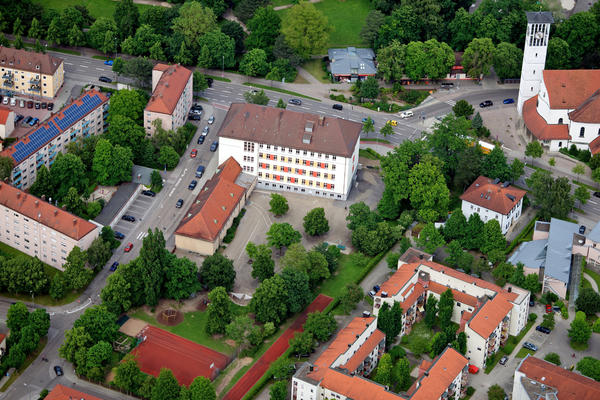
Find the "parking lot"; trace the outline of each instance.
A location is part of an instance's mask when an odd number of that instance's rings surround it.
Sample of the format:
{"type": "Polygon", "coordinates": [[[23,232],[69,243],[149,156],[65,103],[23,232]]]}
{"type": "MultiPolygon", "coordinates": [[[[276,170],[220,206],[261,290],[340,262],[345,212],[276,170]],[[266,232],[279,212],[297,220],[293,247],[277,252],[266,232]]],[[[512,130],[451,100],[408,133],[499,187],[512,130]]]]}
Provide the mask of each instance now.
{"type": "MultiPolygon", "coordinates": [[[[15,117],[22,116],[19,121],[15,124],[15,128],[10,137],[21,137],[50,116],[51,112],[47,109],[48,101],[33,100],[27,97],[17,96],[10,98],[6,96],[2,96],[2,106],[10,109],[15,112],[15,117]],[[32,125],[24,123],[28,117],[37,118],[38,122],[32,125]],[[14,100],[14,105],[10,105],[13,98],[14,100]],[[36,104],[39,104],[39,109],[35,108],[36,104]],[[44,103],[46,106],[45,110],[43,107],[44,103]]],[[[57,110],[54,107],[54,112],[57,110]]]]}
{"type": "Polygon", "coordinates": [[[135,230],[137,223],[143,220],[150,208],[155,198],[143,195],[141,191],[125,211],[123,215],[132,215],[136,220],[135,222],[131,222],[119,219],[112,229],[125,235],[123,242],[132,242],[135,240],[140,240],[147,235],[147,232],[142,232],[137,235],[137,237],[131,237],[130,233],[135,230]]]}

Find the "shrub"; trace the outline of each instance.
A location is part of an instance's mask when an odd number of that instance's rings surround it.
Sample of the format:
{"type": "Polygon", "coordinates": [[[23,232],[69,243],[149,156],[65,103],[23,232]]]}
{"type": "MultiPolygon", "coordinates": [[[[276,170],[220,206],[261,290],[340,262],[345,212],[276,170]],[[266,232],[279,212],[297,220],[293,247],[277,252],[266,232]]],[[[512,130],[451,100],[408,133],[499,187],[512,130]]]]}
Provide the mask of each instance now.
{"type": "Polygon", "coordinates": [[[474,394],[475,390],[473,387],[469,386],[468,388],[467,386],[466,393],[468,396],[472,396],[474,394]]]}
{"type": "Polygon", "coordinates": [[[528,322],[529,321],[531,322],[536,321],[537,317],[538,317],[537,314],[533,313],[531,313],[528,318],[528,322]]]}
{"type": "Polygon", "coordinates": [[[554,364],[558,366],[560,366],[561,362],[560,357],[557,353],[548,353],[544,358],[544,360],[554,364]]]}

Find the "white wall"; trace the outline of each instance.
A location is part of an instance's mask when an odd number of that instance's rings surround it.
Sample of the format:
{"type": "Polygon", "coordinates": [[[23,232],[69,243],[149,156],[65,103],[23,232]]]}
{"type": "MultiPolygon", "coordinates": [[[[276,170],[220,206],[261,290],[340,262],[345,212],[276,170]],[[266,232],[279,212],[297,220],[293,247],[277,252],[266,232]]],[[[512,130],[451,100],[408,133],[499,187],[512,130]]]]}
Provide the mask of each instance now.
{"type": "Polygon", "coordinates": [[[355,352],[359,350],[361,346],[362,346],[375,330],[378,324],[375,319],[363,332],[347,350],[339,356],[333,363],[331,367],[334,368],[343,365],[353,356],[355,352]]]}
{"type": "Polygon", "coordinates": [[[507,214],[501,214],[492,210],[482,207],[464,200],[462,202],[461,208],[463,213],[468,220],[471,215],[476,213],[479,214],[480,218],[484,223],[495,218],[499,223],[503,234],[506,234],[511,225],[518,220],[521,215],[522,209],[522,198],[517,205],[507,214]]]}
{"type": "Polygon", "coordinates": [[[520,85],[517,106],[519,114],[521,114],[523,103],[528,99],[536,95],[539,91],[544,69],[550,28],[550,24],[534,24],[532,23],[527,25],[527,29],[522,66],[520,85]],[[531,40],[536,33],[541,31],[544,32],[542,39],[537,39],[531,40]]]}

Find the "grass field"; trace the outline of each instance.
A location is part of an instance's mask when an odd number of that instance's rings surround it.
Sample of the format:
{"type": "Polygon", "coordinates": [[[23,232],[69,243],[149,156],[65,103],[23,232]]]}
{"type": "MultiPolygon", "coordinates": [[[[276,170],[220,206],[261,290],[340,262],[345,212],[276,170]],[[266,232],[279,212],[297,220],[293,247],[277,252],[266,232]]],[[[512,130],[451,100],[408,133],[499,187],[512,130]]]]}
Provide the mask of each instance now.
{"type": "Polygon", "coordinates": [[[329,79],[324,78],[327,74],[322,70],[321,63],[321,59],[311,59],[303,64],[302,67],[318,80],[323,83],[331,83],[329,79]]]}
{"type": "Polygon", "coordinates": [[[350,262],[351,259],[349,255],[342,255],[340,259],[340,263],[335,275],[325,281],[321,286],[319,292],[330,297],[336,298],[342,295],[345,287],[348,283],[355,282],[361,275],[365,267],[357,267],[350,262]]]}
{"type": "Polygon", "coordinates": [[[365,45],[359,36],[359,34],[365,22],[366,17],[373,7],[369,0],[325,0],[315,4],[315,7],[322,12],[328,19],[330,24],[334,29],[330,36],[328,47],[363,46],[365,45]]]}
{"type": "MultiPolygon", "coordinates": [[[[52,8],[57,10],[61,10],[69,6],[84,5],[89,9],[91,15],[96,18],[103,17],[112,17],[116,8],[117,2],[112,0],[34,0],[34,2],[46,8],[52,8]]],[[[136,4],[140,11],[153,6],[150,5],[136,4]]]]}
{"type": "MultiPolygon", "coordinates": [[[[234,349],[223,341],[215,339],[206,333],[205,328],[208,313],[200,311],[189,312],[185,314],[183,322],[181,324],[171,327],[158,323],[155,317],[141,309],[130,315],[132,317],[140,319],[160,328],[210,348],[228,355],[231,355],[234,349]]],[[[234,316],[247,314],[247,308],[232,304],[232,311],[234,316]]]]}
{"type": "Polygon", "coordinates": [[[535,352],[531,350],[525,348],[521,348],[517,353],[515,356],[515,358],[524,358],[527,354],[534,355],[535,355],[535,352]]]}
{"type": "Polygon", "coordinates": [[[599,288],[600,288],[600,274],[599,274],[592,270],[588,268],[585,268],[584,272],[594,279],[599,288]]]}

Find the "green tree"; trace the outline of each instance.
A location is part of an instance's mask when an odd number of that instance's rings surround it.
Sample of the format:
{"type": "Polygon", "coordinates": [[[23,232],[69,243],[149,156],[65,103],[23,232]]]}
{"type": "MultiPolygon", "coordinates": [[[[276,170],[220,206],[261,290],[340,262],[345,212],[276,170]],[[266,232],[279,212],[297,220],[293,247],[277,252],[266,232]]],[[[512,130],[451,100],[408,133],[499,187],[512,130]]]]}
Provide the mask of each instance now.
{"type": "Polygon", "coordinates": [[[52,298],[52,299],[57,300],[61,299],[65,296],[67,287],[65,280],[61,274],[55,274],[51,281],[50,285],[49,294],[52,298]]]}
{"type": "Polygon", "coordinates": [[[401,391],[405,391],[409,389],[412,381],[410,374],[411,368],[408,359],[405,357],[401,357],[394,366],[392,372],[392,379],[398,386],[401,391]]]}
{"type": "Polygon", "coordinates": [[[418,246],[423,248],[426,252],[431,253],[435,252],[437,248],[444,246],[445,242],[442,235],[433,223],[428,223],[421,231],[416,241],[418,246]]]}
{"type": "Polygon", "coordinates": [[[387,353],[386,353],[381,356],[378,364],[376,376],[375,376],[374,380],[378,383],[385,386],[390,386],[392,381],[392,373],[393,365],[391,360],[391,356],[387,353]]]}
{"type": "Polygon", "coordinates": [[[411,189],[410,194],[410,202],[413,208],[417,210],[419,218],[426,222],[433,222],[439,217],[446,214],[448,210],[449,198],[449,191],[446,185],[444,177],[438,166],[439,164],[435,158],[431,157],[426,157],[411,169],[408,180],[411,189]]]}
{"type": "Polygon", "coordinates": [[[95,343],[101,341],[105,341],[111,343],[116,338],[119,328],[116,323],[117,317],[116,315],[108,311],[106,307],[101,305],[88,307],[81,316],[74,322],[73,327],[76,328],[82,327],[95,343]]]}
{"type": "Polygon", "coordinates": [[[133,355],[129,354],[124,357],[124,358],[118,365],[116,368],[115,375],[113,383],[118,387],[125,391],[128,394],[137,392],[143,381],[143,376],[133,355]]]}
{"type": "Polygon", "coordinates": [[[591,66],[588,56],[597,50],[597,42],[600,32],[597,19],[591,12],[580,12],[572,15],[571,18],[565,20],[557,26],[556,36],[563,39],[569,46],[571,56],[570,63],[570,67],[576,69],[591,66]]]}
{"type": "Polygon", "coordinates": [[[113,16],[117,30],[114,32],[118,32],[122,41],[126,38],[134,35],[139,24],[139,10],[132,0],[122,0],[116,7],[113,16]]]}
{"type": "Polygon", "coordinates": [[[235,54],[239,55],[243,53],[245,49],[244,42],[247,35],[242,27],[239,22],[226,20],[222,22],[220,27],[222,32],[231,38],[235,40],[235,54]]]}
{"type": "Polygon", "coordinates": [[[570,66],[571,51],[567,42],[559,37],[551,37],[548,42],[547,54],[545,68],[553,70],[560,69],[568,69],[570,66]]]}
{"type": "Polygon", "coordinates": [[[379,133],[385,137],[386,137],[395,133],[393,127],[388,123],[387,123],[383,125],[380,130],[379,133]]]}
{"type": "Polygon", "coordinates": [[[280,98],[277,103],[276,107],[279,108],[285,109],[286,108],[286,104],[283,100],[283,99],[280,98]]]}
{"type": "Polygon", "coordinates": [[[99,270],[107,263],[111,256],[112,252],[110,247],[110,243],[105,241],[100,237],[98,237],[92,242],[86,252],[88,260],[89,265],[95,270],[99,270]]]}
{"type": "Polygon", "coordinates": [[[197,376],[192,382],[189,387],[189,400],[216,400],[216,394],[215,389],[211,382],[208,378],[201,376],[197,376]]]}
{"type": "Polygon", "coordinates": [[[483,127],[483,121],[481,116],[479,112],[477,112],[473,118],[471,124],[472,128],[476,130],[478,130],[483,127]]]}
{"type": "Polygon", "coordinates": [[[513,173],[511,168],[508,164],[505,156],[502,150],[499,146],[496,146],[487,156],[483,158],[481,165],[481,173],[487,177],[493,179],[497,178],[503,181],[511,180],[513,173]]]}
{"type": "Polygon", "coordinates": [[[437,332],[433,337],[431,341],[431,349],[430,356],[433,358],[442,353],[446,347],[448,343],[447,338],[444,332],[437,332]]]}
{"type": "Polygon", "coordinates": [[[88,284],[92,277],[92,271],[86,267],[87,259],[87,254],[78,247],[76,245],[66,258],[66,262],[63,266],[64,270],[64,277],[69,288],[77,290],[81,289],[88,284]]]}
{"type": "Polygon", "coordinates": [[[474,110],[473,106],[470,104],[465,100],[458,100],[454,106],[453,105],[452,109],[454,113],[457,117],[465,116],[464,117],[468,118],[473,114],[474,110]]]}
{"type": "Polygon", "coordinates": [[[452,114],[447,116],[439,123],[435,124],[433,133],[427,137],[427,142],[433,155],[443,162],[441,169],[443,169],[444,173],[448,180],[452,179],[456,172],[459,162],[460,155],[465,151],[468,146],[464,138],[469,135],[470,127],[470,122],[464,117],[458,117],[452,114]]]}
{"type": "Polygon", "coordinates": [[[152,389],[151,400],[179,400],[180,388],[178,382],[170,369],[161,368],[159,375],[153,388],[152,389]]]}
{"type": "Polygon", "coordinates": [[[481,75],[487,75],[493,62],[495,49],[492,40],[488,38],[474,38],[469,44],[465,50],[462,60],[462,65],[465,69],[468,76],[470,77],[479,79],[481,75]]]}
{"type": "Polygon", "coordinates": [[[309,235],[314,236],[319,236],[329,231],[329,225],[323,208],[314,208],[305,215],[303,224],[305,232],[309,235]]]}
{"type": "Polygon", "coordinates": [[[450,325],[454,304],[453,294],[451,290],[452,289],[448,289],[440,295],[440,299],[438,304],[438,308],[439,326],[445,327],[450,325]]]}
{"type": "MultiPolygon", "coordinates": [[[[39,197],[46,196],[47,199],[54,197],[54,188],[51,180],[50,171],[43,165],[38,169],[35,181],[29,190],[32,195],[39,197]]],[[[12,160],[11,163],[12,166],[12,160]]]]}
{"type": "Polygon", "coordinates": [[[82,193],[87,186],[86,170],[84,165],[80,158],[72,154],[66,153],[68,154],[59,153],[56,157],[54,162],[50,171],[50,180],[55,191],[56,198],[60,201],[64,198],[71,187],[75,188],[78,193],[82,193]]]}
{"type": "Polygon", "coordinates": [[[309,354],[313,350],[314,346],[314,339],[311,333],[306,331],[301,332],[296,332],[293,338],[289,340],[289,345],[291,352],[298,355],[305,354],[309,354]]]}
{"type": "Polygon", "coordinates": [[[461,354],[465,355],[467,351],[467,336],[464,332],[460,332],[457,336],[457,340],[458,344],[459,344],[458,349],[461,354]]]}
{"type": "Polygon", "coordinates": [[[256,290],[250,304],[251,308],[255,313],[257,320],[261,322],[272,322],[277,326],[282,322],[286,315],[288,310],[287,305],[287,298],[288,294],[285,288],[285,282],[281,276],[276,275],[271,278],[264,280],[256,290]]]}
{"type": "Polygon", "coordinates": [[[587,200],[591,199],[590,198],[590,193],[588,189],[586,187],[582,186],[577,186],[577,187],[574,192],[574,198],[579,201],[582,205],[587,203],[587,200]]]}
{"type": "MultiPolygon", "coordinates": [[[[253,261],[252,266],[252,271],[251,276],[261,282],[273,276],[274,274],[274,262],[272,258],[272,251],[266,244],[262,244],[254,247],[256,248],[254,255],[250,257],[253,261]]],[[[250,241],[248,245],[252,244],[250,241]]]]}
{"type": "Polygon", "coordinates": [[[85,35],[81,29],[81,28],[76,25],[73,25],[71,29],[69,30],[68,35],[68,44],[71,46],[82,46],[86,44],[85,35]]]}
{"type": "MultiPolygon", "coordinates": [[[[106,36],[106,32],[117,32],[117,28],[115,23],[112,18],[105,17],[101,17],[96,19],[89,29],[87,33],[87,38],[89,45],[94,48],[99,49],[104,46],[106,36]]],[[[119,39],[114,38],[114,42],[119,39]]]]}
{"type": "Polygon", "coordinates": [[[286,223],[273,223],[267,233],[267,240],[269,246],[278,247],[281,255],[281,248],[289,246],[293,243],[300,242],[301,234],[293,228],[290,224],[286,223]]]}
{"type": "Polygon", "coordinates": [[[208,33],[218,30],[215,14],[211,8],[203,6],[200,2],[187,2],[179,8],[179,16],[174,19],[172,25],[173,32],[181,34],[184,38],[187,46],[192,49],[195,53],[202,47],[201,38],[208,33]]]}
{"type": "Polygon", "coordinates": [[[344,314],[348,314],[355,309],[358,303],[363,299],[364,295],[362,288],[352,282],[346,285],[341,296],[339,305],[340,309],[344,314]]]}
{"type": "Polygon", "coordinates": [[[198,278],[198,269],[195,263],[185,257],[179,258],[173,257],[169,267],[166,271],[164,285],[164,295],[168,298],[174,299],[178,301],[187,299],[194,293],[200,290],[200,284],[198,278]]]}
{"type": "MultiPolygon", "coordinates": [[[[364,24],[361,30],[359,35],[364,42],[369,44],[369,46],[374,47],[375,41],[377,38],[380,28],[385,22],[385,15],[381,11],[377,10],[371,10],[367,16],[364,24]]],[[[379,53],[377,57],[379,63],[379,53]]]]}
{"type": "Polygon", "coordinates": [[[544,314],[542,323],[540,325],[549,329],[554,329],[555,325],[555,323],[554,312],[548,314],[544,314]]]}
{"type": "Polygon", "coordinates": [[[400,257],[400,253],[390,252],[386,257],[386,262],[389,269],[396,270],[398,267],[398,261],[400,257]]]}
{"type": "Polygon", "coordinates": [[[490,386],[487,392],[488,400],[504,400],[506,396],[504,389],[497,384],[493,384],[495,385],[490,386]]]}
{"type": "Polygon", "coordinates": [[[248,344],[248,335],[250,330],[253,325],[252,321],[248,315],[239,315],[234,318],[226,327],[226,334],[239,345],[243,347],[248,344]]]}
{"type": "Polygon", "coordinates": [[[386,334],[386,343],[390,344],[393,343],[398,334],[401,332],[402,326],[402,318],[403,312],[399,303],[395,301],[393,305],[390,308],[389,304],[384,302],[379,311],[377,321],[377,327],[386,334]]]}
{"type": "Polygon", "coordinates": [[[42,37],[41,35],[42,31],[38,19],[34,17],[31,21],[30,27],[27,36],[34,39],[41,39],[42,37]]]}
{"type": "Polygon", "coordinates": [[[577,310],[584,312],[587,316],[592,316],[599,312],[600,312],[600,295],[594,289],[590,288],[585,288],[580,291],[575,303],[577,310]]]}
{"type": "Polygon", "coordinates": [[[258,48],[254,48],[245,54],[242,59],[239,66],[239,70],[244,74],[250,76],[263,76],[267,73],[269,68],[269,64],[267,61],[267,56],[266,52],[262,49],[258,48]]]}
{"type": "Polygon", "coordinates": [[[437,313],[437,307],[438,301],[431,293],[427,300],[425,307],[425,324],[431,329],[435,325],[437,313]]]}
{"type": "Polygon", "coordinates": [[[270,396],[270,400],[283,400],[287,399],[288,394],[287,383],[288,382],[282,381],[276,381],[271,387],[269,392],[270,396]]]}
{"type": "MultiPolygon", "coordinates": [[[[151,79],[152,74],[153,64],[151,61],[144,57],[137,57],[129,60],[124,64],[123,69],[123,74],[132,77],[136,80],[138,86],[147,86],[151,79]]],[[[115,120],[110,120],[111,124],[113,124],[115,120]]]]}
{"type": "Polygon", "coordinates": [[[586,356],[577,363],[576,368],[579,371],[584,375],[589,377],[597,381],[600,381],[600,360],[589,356],[586,356]]]}
{"type": "Polygon", "coordinates": [[[573,207],[574,203],[574,197],[570,194],[571,186],[567,178],[561,177],[553,179],[549,172],[541,170],[537,170],[525,181],[530,189],[533,196],[533,204],[539,207],[539,217],[543,220],[549,221],[551,217],[562,219],[566,218],[573,207]]]}
{"type": "Polygon", "coordinates": [[[202,283],[207,286],[209,290],[211,290],[221,285],[227,291],[231,291],[234,283],[236,274],[233,266],[233,262],[225,256],[220,253],[216,253],[204,259],[200,271],[200,278],[202,283]]]}
{"type": "Polygon", "coordinates": [[[540,158],[543,154],[543,148],[540,142],[536,140],[527,144],[525,152],[525,155],[531,157],[532,161],[532,165],[535,158],[540,158]]]}
{"type": "Polygon", "coordinates": [[[165,167],[170,170],[176,167],[179,161],[179,155],[170,145],[165,145],[160,148],[159,153],[158,162],[165,167]]]}
{"type": "Polygon", "coordinates": [[[6,323],[7,326],[13,334],[18,335],[23,328],[29,324],[29,312],[27,308],[24,303],[20,302],[16,302],[9,307],[7,312],[6,323]]]}
{"type": "MultiPolygon", "coordinates": [[[[161,290],[164,282],[165,272],[170,265],[170,259],[169,254],[165,248],[165,240],[162,233],[156,227],[154,231],[148,230],[148,234],[143,239],[142,247],[139,256],[133,265],[137,266],[140,270],[137,279],[141,278],[142,287],[139,294],[143,297],[145,303],[151,306],[155,306],[158,302],[161,290]]],[[[138,304],[134,300],[133,304],[138,304]]]]}
{"type": "Polygon", "coordinates": [[[467,220],[460,207],[452,212],[445,225],[443,229],[444,238],[448,241],[455,240],[463,241],[466,233],[467,220]]]}
{"type": "Polygon", "coordinates": [[[159,171],[155,170],[153,170],[150,177],[151,177],[151,185],[153,189],[158,190],[158,191],[162,189],[163,185],[163,181],[159,171]]]}
{"type": "Polygon", "coordinates": [[[219,286],[213,289],[208,295],[209,300],[210,302],[207,310],[208,316],[206,326],[206,330],[208,334],[225,333],[227,325],[231,322],[232,317],[231,314],[230,301],[227,293],[224,288],[219,286]]]}
{"type": "Polygon", "coordinates": [[[379,95],[379,85],[377,79],[371,76],[370,76],[361,84],[360,89],[360,94],[361,98],[372,99],[376,99],[379,95]]]}
{"type": "Polygon", "coordinates": [[[311,55],[325,48],[329,39],[329,35],[331,28],[326,17],[319,11],[315,7],[312,3],[303,2],[293,6],[285,15],[281,25],[281,32],[285,37],[287,44],[291,47],[302,57],[306,59],[311,55]]]}
{"type": "Polygon", "coordinates": [[[274,193],[271,194],[271,199],[269,203],[270,207],[271,207],[269,211],[273,213],[277,217],[286,214],[289,209],[289,206],[287,200],[284,196],[274,193]]]}
{"type": "Polygon", "coordinates": [[[323,342],[327,341],[335,331],[337,327],[337,323],[331,314],[324,313],[317,311],[318,312],[309,313],[303,327],[304,330],[310,332],[316,340],[323,342]]]}
{"type": "Polygon", "coordinates": [[[113,146],[107,139],[100,139],[97,143],[92,168],[97,177],[99,183],[103,185],[112,186],[124,181],[130,181],[132,172],[133,164],[132,160],[133,156],[131,149],[122,147],[118,145],[113,146]]]}
{"type": "Polygon", "coordinates": [[[406,45],[394,39],[388,46],[380,48],[377,52],[378,68],[378,73],[385,81],[389,82],[401,79],[404,76],[406,64],[406,45]]]}
{"type": "Polygon", "coordinates": [[[273,46],[280,33],[281,24],[281,20],[278,14],[270,6],[260,8],[255,12],[252,18],[248,21],[247,26],[250,32],[249,36],[245,39],[245,44],[248,49],[262,49],[268,54],[272,53],[273,46]]]}
{"type": "Polygon", "coordinates": [[[107,278],[107,284],[102,290],[100,294],[103,304],[108,310],[116,315],[120,315],[123,312],[129,310],[132,304],[130,293],[131,285],[123,274],[119,271],[118,271],[107,278]]]}
{"type": "Polygon", "coordinates": [[[374,122],[371,117],[367,117],[367,118],[363,124],[363,126],[362,131],[367,135],[370,133],[375,131],[374,124],[374,122]]]}
{"type": "MultiPolygon", "coordinates": [[[[1,181],[10,180],[13,167],[13,162],[12,158],[3,156],[0,156],[0,179],[1,181]]],[[[38,169],[38,173],[39,175],[39,171],[38,169]]],[[[45,166],[42,167],[45,168],[45,166]]]]}
{"type": "Polygon", "coordinates": [[[245,92],[244,94],[244,98],[248,103],[253,104],[263,105],[267,105],[269,101],[269,99],[264,92],[265,91],[261,89],[260,91],[249,92],[245,92]]]}
{"type": "Polygon", "coordinates": [[[51,47],[54,43],[59,45],[61,44],[61,40],[62,34],[59,27],[59,18],[55,17],[51,22],[47,30],[46,37],[47,42],[51,47]]]}
{"type": "Polygon", "coordinates": [[[232,68],[235,64],[235,40],[218,30],[205,33],[199,40],[199,44],[200,52],[198,58],[198,66],[204,68],[232,68]]]}
{"type": "Polygon", "coordinates": [[[571,340],[571,344],[587,345],[592,333],[591,327],[586,320],[586,316],[584,312],[580,311],[577,311],[575,318],[572,322],[568,331],[568,335],[571,340]]]}
{"type": "Polygon", "coordinates": [[[488,221],[484,224],[483,231],[483,235],[481,239],[481,244],[480,249],[484,254],[488,254],[494,250],[503,250],[506,246],[506,239],[505,239],[498,221],[494,219],[488,221]]]}
{"type": "Polygon", "coordinates": [[[494,69],[500,79],[516,78],[520,76],[521,69],[522,65],[523,53],[517,46],[511,43],[502,42],[497,45],[493,57],[493,61],[494,69]]]}

